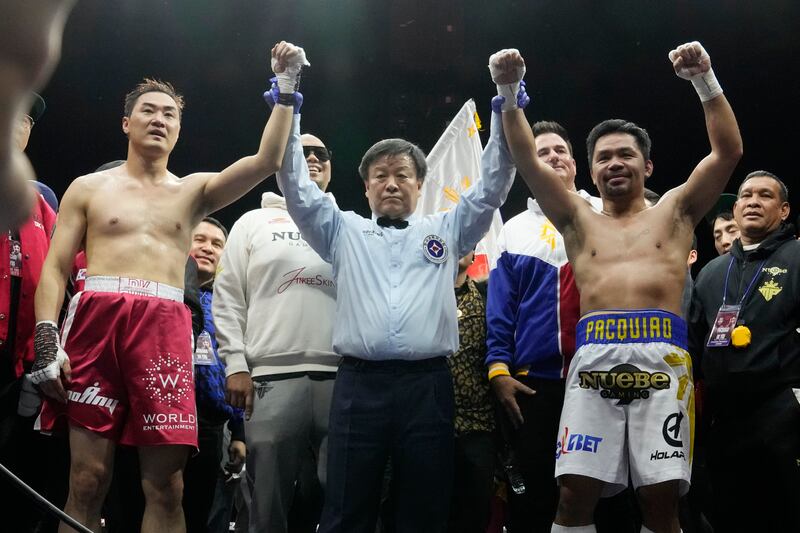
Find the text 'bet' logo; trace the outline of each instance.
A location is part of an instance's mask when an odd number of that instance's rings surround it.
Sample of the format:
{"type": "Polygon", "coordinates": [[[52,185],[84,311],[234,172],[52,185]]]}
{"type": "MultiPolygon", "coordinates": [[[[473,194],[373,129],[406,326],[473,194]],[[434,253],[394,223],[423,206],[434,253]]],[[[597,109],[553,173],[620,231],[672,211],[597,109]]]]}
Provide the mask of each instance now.
{"type": "Polygon", "coordinates": [[[670,414],[665,420],[662,427],[662,435],[667,444],[674,447],[682,447],[683,445],[680,436],[681,423],[684,417],[683,413],[679,412],[670,414]]]}
{"type": "Polygon", "coordinates": [[[597,453],[599,444],[604,438],[585,434],[575,433],[570,434],[568,428],[565,426],[564,434],[557,443],[556,448],[556,460],[563,454],[581,451],[593,453],[597,453]]]}
{"type": "Polygon", "coordinates": [[[607,371],[583,371],[579,373],[580,387],[586,389],[601,390],[601,397],[609,399],[616,399],[620,401],[616,405],[626,405],[637,399],[648,399],[650,394],[649,389],[661,390],[670,388],[670,376],[663,372],[657,372],[651,373],[643,371],[633,365],[627,364],[621,364],[607,371]]]}

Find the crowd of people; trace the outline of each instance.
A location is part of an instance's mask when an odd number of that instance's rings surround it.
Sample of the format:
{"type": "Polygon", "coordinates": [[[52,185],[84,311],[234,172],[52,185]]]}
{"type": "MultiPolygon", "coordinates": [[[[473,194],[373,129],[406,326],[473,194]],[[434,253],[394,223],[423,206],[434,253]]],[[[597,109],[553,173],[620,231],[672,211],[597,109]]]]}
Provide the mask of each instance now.
{"type": "MultiPolygon", "coordinates": [[[[660,196],[644,187],[653,170],[650,135],[626,119],[604,120],[587,134],[588,171],[599,195],[575,188],[578,167],[568,131],[556,121],[526,121],[525,61],[516,49],[492,54],[488,69],[499,94],[492,100],[490,135],[481,159],[481,176],[452,210],[423,216],[415,210],[428,169],[422,149],[403,139],[382,139],[366,151],[358,169],[372,216],[341,211],[330,192],[333,153],[319,137],[301,131],[300,73],[309,63],[302,48],[281,40],[271,51],[273,80],[264,97],[271,110],[256,151],[221,171],[175,176],[167,168],[181,128],[184,99],[170,83],[147,78],[125,96],[122,128],[128,139],[127,157],[74,180],[61,199],[34,180],[22,151],[46,104],[36,93],[51,69],[70,2],[36,2],[30,12],[45,13],[51,49],[30,56],[2,48],[0,74],[10,81],[0,99],[0,125],[12,146],[0,154],[0,252],[10,259],[0,262],[0,463],[90,531],[291,532],[658,532],[799,531],[800,514],[800,247],[789,219],[788,189],[779,176],[762,169],[744,175],[736,195],[722,194],[744,153],[739,128],[703,46],[693,41],[668,53],[674,73],[692,84],[702,104],[710,150],[679,186],[660,196]],[[471,279],[466,272],[518,172],[532,193],[526,210],[506,222],[499,234],[489,279],[471,279]],[[282,195],[264,192],[260,208],[243,214],[230,230],[211,216],[275,174],[282,195]],[[695,227],[705,219],[718,253],[693,280],[690,266],[697,260],[695,227]]],[[[71,526],[46,513],[9,478],[7,526],[13,531],[71,531],[71,526]]],[[[14,1],[7,10],[31,14],[14,1]]]]}

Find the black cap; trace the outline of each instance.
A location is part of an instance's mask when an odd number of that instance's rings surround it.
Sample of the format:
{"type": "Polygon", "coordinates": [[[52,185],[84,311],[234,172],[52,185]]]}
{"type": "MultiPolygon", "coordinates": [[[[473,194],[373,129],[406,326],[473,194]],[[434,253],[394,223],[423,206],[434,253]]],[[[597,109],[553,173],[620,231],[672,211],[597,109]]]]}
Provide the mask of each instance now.
{"type": "Polygon", "coordinates": [[[44,113],[46,109],[46,105],[44,99],[38,93],[32,92],[32,103],[29,115],[33,119],[34,123],[39,121],[39,120],[44,113]]]}
{"type": "Polygon", "coordinates": [[[722,193],[713,207],[705,216],[706,221],[712,226],[720,213],[727,212],[732,212],[734,203],[737,199],[737,195],[729,193],[722,193]]]}

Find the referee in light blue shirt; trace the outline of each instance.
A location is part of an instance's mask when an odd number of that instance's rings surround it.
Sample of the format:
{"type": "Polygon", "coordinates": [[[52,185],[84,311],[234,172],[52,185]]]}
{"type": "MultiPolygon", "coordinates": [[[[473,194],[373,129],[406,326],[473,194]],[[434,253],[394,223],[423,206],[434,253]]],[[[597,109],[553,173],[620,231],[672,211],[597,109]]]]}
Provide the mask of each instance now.
{"type": "Polygon", "coordinates": [[[414,213],[427,168],[423,152],[416,146],[399,138],[380,141],[366,152],[359,168],[373,215],[370,219],[339,210],[310,179],[300,140],[300,115],[296,115],[278,181],[291,216],[309,245],[325,260],[331,263],[338,290],[333,337],[334,349],[343,357],[334,388],[329,427],[326,496],[319,532],[374,532],[386,460],[392,457],[395,530],[401,532],[443,531],[447,519],[453,471],[454,405],[452,381],[445,358],[458,350],[457,303],[452,289],[460,257],[471,251],[490,227],[494,211],[503,203],[513,182],[514,168],[503,134],[500,113],[492,113],[490,140],[482,156],[482,178],[463,194],[457,206],[449,212],[420,217],[414,213]]]}

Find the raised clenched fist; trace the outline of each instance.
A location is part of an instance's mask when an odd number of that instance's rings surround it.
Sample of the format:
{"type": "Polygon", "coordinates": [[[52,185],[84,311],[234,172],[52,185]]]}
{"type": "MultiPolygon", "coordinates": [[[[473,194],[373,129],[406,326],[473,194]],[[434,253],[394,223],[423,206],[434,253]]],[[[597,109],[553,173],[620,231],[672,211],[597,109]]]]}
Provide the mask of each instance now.
{"type": "Polygon", "coordinates": [[[282,73],[288,69],[297,68],[309,65],[304,52],[302,48],[282,40],[274,46],[271,51],[272,65],[273,71],[276,75],[282,73]]]}
{"type": "Polygon", "coordinates": [[[493,81],[498,85],[504,85],[518,83],[524,77],[525,71],[525,62],[521,55],[517,49],[504,49],[490,56],[489,65],[490,73],[493,81]]]}
{"type": "Polygon", "coordinates": [[[676,74],[680,77],[688,80],[695,76],[704,74],[710,70],[711,66],[710,56],[699,42],[695,41],[678,46],[678,47],[670,52],[668,57],[672,63],[676,74]]]}

